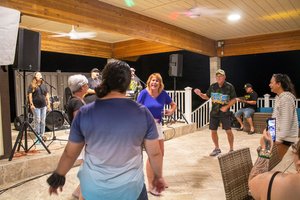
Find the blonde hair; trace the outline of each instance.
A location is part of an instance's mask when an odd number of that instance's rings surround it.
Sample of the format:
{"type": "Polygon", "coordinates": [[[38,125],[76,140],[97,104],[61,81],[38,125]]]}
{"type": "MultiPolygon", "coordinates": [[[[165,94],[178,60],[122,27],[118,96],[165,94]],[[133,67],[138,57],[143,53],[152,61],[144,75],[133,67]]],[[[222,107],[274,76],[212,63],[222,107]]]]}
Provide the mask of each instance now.
{"type": "Polygon", "coordinates": [[[41,80],[40,84],[37,82],[36,76],[38,73],[42,74],[40,73],[42,72],[35,72],[31,82],[32,91],[34,92],[35,91],[37,87],[43,83],[43,80],[41,80]]]}
{"type": "Polygon", "coordinates": [[[147,89],[150,90],[150,83],[152,78],[155,78],[159,81],[160,85],[158,89],[158,93],[160,94],[163,90],[164,89],[164,85],[161,75],[158,73],[154,73],[150,75],[147,81],[147,89]]]}

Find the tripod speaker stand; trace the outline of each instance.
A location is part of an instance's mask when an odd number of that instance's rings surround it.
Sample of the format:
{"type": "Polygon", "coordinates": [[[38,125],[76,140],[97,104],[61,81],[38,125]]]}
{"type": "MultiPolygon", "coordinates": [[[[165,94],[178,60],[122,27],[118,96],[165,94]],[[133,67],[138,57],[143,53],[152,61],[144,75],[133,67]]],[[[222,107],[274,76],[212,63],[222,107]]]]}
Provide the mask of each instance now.
{"type": "Polygon", "coordinates": [[[51,153],[41,138],[34,130],[31,126],[28,119],[27,108],[27,101],[25,87],[26,81],[25,83],[25,79],[26,73],[25,75],[25,70],[23,70],[23,94],[24,102],[23,100],[24,106],[24,121],[22,122],[20,127],[21,127],[17,137],[14,145],[12,151],[8,160],[11,161],[13,157],[16,150],[17,149],[17,151],[20,151],[21,146],[22,147],[26,153],[38,142],[40,142],[45,149],[49,154],[51,153]],[[28,128],[33,132],[37,140],[28,148],[28,144],[27,137],[28,136],[27,132],[28,128]],[[24,137],[24,143],[23,145],[22,140],[24,137]]]}
{"type": "MultiPolygon", "coordinates": [[[[55,128],[56,120],[58,120],[61,118],[57,119],[54,119],[54,114],[51,115],[52,128],[51,126],[52,130],[52,138],[48,141],[52,141],[46,146],[49,147],[55,140],[62,141],[67,141],[69,140],[63,139],[58,139],[56,136],[55,132],[55,128]]],[[[53,89],[56,90],[56,88],[45,80],[46,79],[43,79],[44,83],[46,83],[50,88],[50,98],[53,99],[53,89]]],[[[52,112],[54,109],[53,103],[55,102],[51,101],[50,104],[52,112]]]]}
{"type": "MultiPolygon", "coordinates": [[[[186,123],[189,124],[187,120],[184,115],[183,115],[181,110],[178,108],[177,109],[177,116],[179,114],[181,119],[182,117],[186,123]]],[[[176,76],[172,77],[174,78],[174,102],[176,102],[176,76]]],[[[174,119],[176,123],[177,120],[178,119],[174,119]]]]}

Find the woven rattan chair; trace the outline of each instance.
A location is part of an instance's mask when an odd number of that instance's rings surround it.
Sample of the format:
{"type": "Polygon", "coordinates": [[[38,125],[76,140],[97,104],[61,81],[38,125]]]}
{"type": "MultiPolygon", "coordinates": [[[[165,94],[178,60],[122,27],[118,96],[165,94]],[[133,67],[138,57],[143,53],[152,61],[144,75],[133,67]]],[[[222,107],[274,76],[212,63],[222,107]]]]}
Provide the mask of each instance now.
{"type": "Polygon", "coordinates": [[[271,171],[280,161],[281,163],[281,161],[280,157],[278,153],[278,148],[276,144],[274,144],[272,150],[272,155],[269,162],[269,171],[271,171]]]}
{"type": "Polygon", "coordinates": [[[249,189],[248,184],[248,178],[253,165],[249,148],[244,148],[219,156],[218,158],[224,185],[226,200],[237,200],[252,199],[248,194],[249,189]]]}

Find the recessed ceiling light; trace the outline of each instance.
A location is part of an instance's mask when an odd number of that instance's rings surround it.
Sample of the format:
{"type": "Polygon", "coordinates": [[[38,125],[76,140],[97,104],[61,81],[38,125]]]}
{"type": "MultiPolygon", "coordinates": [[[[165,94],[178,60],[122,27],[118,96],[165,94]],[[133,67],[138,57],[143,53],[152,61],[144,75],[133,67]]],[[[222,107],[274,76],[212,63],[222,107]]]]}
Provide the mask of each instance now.
{"type": "Polygon", "coordinates": [[[242,17],[238,14],[231,14],[226,18],[230,21],[237,21],[242,17]]]}

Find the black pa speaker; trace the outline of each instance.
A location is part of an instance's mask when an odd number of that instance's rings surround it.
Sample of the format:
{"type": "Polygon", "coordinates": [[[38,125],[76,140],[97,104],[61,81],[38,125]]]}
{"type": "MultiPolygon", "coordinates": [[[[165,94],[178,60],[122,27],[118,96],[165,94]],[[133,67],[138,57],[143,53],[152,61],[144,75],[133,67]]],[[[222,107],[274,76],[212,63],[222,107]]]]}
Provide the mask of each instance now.
{"type": "Polygon", "coordinates": [[[178,77],[182,77],[183,61],[183,56],[180,54],[171,54],[169,57],[169,76],[178,77]]]}
{"type": "Polygon", "coordinates": [[[18,34],[18,35],[15,60],[14,64],[14,68],[17,69],[27,71],[40,71],[41,50],[41,37],[39,32],[37,32],[25,29],[20,28],[18,34]]]}

